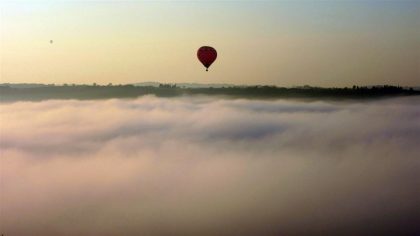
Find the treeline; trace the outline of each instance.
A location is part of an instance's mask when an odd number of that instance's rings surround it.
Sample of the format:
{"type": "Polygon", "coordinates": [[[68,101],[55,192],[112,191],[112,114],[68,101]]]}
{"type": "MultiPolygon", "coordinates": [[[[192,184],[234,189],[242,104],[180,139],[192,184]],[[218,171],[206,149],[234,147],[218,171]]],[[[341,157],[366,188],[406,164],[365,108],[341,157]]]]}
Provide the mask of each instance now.
{"type": "Polygon", "coordinates": [[[412,88],[405,88],[398,86],[385,85],[383,86],[361,87],[357,86],[341,88],[325,88],[305,86],[301,87],[290,88],[271,86],[235,86],[216,88],[191,88],[179,87],[175,84],[161,84],[157,87],[153,86],[115,85],[110,84],[106,85],[57,85],[27,86],[13,86],[3,83],[0,87],[0,101],[40,100],[51,99],[82,99],[80,100],[95,99],[126,98],[133,98],[145,95],[154,95],[160,97],[172,97],[186,95],[209,95],[224,96],[242,98],[261,98],[265,99],[276,98],[303,98],[326,99],[359,99],[374,98],[394,96],[403,96],[420,95],[420,92],[412,88]]]}

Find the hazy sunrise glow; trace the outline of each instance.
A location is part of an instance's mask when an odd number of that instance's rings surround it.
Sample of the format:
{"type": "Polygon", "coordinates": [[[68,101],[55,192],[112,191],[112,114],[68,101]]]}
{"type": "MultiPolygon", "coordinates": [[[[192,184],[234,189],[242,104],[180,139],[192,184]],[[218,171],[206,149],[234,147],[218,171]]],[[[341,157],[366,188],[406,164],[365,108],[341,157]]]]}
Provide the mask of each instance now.
{"type": "Polygon", "coordinates": [[[127,83],[148,81],[251,84],[273,84],[283,86],[303,85],[334,86],[369,85],[382,84],[419,85],[419,80],[420,26],[419,1],[385,1],[368,0],[362,1],[197,1],[149,2],[145,1],[77,2],[31,1],[1,2],[2,54],[1,82],[88,83],[127,83]],[[203,45],[212,45],[219,51],[219,57],[209,73],[204,73],[195,56],[196,50],[203,45]]]}

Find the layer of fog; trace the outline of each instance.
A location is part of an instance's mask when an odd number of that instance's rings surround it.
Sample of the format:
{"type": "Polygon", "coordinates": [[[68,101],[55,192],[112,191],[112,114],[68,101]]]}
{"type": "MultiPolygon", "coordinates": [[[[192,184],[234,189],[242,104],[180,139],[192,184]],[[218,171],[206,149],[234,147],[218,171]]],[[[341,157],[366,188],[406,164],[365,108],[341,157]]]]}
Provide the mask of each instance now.
{"type": "Polygon", "coordinates": [[[409,234],[416,230],[415,218],[419,219],[420,153],[420,98],[395,99],[357,103],[340,103],[287,101],[229,100],[201,97],[168,99],[144,97],[134,100],[20,102],[0,105],[1,191],[0,232],[6,235],[314,235],[336,234],[364,235],[368,233],[395,234],[409,234]]]}

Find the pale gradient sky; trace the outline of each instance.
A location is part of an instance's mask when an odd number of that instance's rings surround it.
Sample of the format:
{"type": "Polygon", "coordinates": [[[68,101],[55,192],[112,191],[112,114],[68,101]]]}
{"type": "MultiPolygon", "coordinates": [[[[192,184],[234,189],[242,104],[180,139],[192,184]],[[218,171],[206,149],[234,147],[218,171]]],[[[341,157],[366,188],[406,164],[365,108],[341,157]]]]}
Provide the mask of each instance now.
{"type": "Polygon", "coordinates": [[[1,2],[1,82],[71,83],[126,83],[152,81],[167,82],[223,83],[246,84],[273,84],[281,86],[308,85],[323,86],[341,86],[383,84],[420,85],[420,1],[390,1],[366,0],[362,1],[289,1],[255,2],[195,1],[148,2],[92,1],[88,2],[38,1],[1,2]],[[196,57],[196,50],[203,45],[209,45],[218,49],[219,57],[207,73],[196,57]]]}

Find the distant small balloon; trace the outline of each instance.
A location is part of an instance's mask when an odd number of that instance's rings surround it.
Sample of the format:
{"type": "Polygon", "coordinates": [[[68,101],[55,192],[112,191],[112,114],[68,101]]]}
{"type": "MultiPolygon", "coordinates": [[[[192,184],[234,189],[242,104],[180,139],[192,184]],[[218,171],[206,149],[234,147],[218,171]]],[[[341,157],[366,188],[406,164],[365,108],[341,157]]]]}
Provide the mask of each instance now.
{"type": "Polygon", "coordinates": [[[197,56],[201,63],[205,66],[207,72],[211,64],[216,60],[217,56],[217,52],[213,47],[207,46],[203,46],[199,48],[197,52],[197,56]]]}
{"type": "Polygon", "coordinates": [[[50,40],[51,45],[53,42],[53,40],[50,40]]]}

